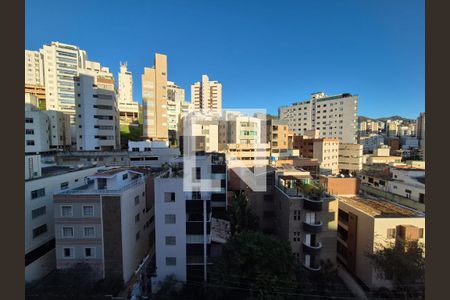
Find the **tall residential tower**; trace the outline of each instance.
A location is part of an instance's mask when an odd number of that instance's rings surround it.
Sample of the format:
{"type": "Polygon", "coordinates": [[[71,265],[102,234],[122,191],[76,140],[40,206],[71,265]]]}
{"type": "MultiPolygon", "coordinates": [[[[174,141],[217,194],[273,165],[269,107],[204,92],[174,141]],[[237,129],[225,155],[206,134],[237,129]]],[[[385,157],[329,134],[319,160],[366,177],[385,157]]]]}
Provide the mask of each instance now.
{"type": "Polygon", "coordinates": [[[202,80],[191,85],[191,101],[193,104],[195,110],[206,112],[220,113],[222,109],[222,84],[217,81],[209,81],[208,75],[202,75],[202,80]]]}

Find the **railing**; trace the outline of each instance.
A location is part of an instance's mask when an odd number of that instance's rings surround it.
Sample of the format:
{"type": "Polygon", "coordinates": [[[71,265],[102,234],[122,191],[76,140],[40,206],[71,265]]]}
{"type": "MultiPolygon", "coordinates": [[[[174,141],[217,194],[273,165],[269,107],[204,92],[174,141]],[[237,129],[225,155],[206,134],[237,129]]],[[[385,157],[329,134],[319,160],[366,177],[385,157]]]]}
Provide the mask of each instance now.
{"type": "Polygon", "coordinates": [[[320,233],[322,230],[323,224],[321,221],[313,223],[303,222],[303,227],[304,231],[308,232],[309,233],[320,233]]]}
{"type": "Polygon", "coordinates": [[[84,185],[80,187],[73,189],[61,192],[58,194],[98,194],[96,193],[105,194],[116,194],[135,186],[145,183],[145,179],[142,177],[131,181],[130,183],[125,185],[119,189],[111,190],[113,189],[95,189],[95,184],[93,183],[84,185]]]}
{"type": "Polygon", "coordinates": [[[322,210],[323,200],[315,200],[305,197],[303,199],[303,208],[307,210],[314,211],[320,211],[322,210]]]}

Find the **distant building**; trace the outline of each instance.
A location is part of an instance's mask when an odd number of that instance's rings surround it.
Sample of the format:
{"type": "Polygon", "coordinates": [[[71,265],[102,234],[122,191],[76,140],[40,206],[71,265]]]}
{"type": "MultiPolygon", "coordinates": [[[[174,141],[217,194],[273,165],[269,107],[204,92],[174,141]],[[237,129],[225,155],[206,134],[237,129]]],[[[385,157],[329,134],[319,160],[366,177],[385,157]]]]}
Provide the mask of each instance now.
{"type": "Polygon", "coordinates": [[[136,102],[134,102],[133,93],[133,84],[132,73],[127,70],[127,63],[120,63],[120,71],[118,75],[118,90],[117,97],[118,107],[120,114],[120,121],[124,123],[128,123],[138,121],[139,117],[139,104],[136,102]]]}
{"type": "Polygon", "coordinates": [[[422,153],[423,160],[425,160],[425,112],[422,112],[417,119],[416,124],[416,135],[419,140],[419,142],[422,153]]]}
{"type": "Polygon", "coordinates": [[[240,167],[246,167],[265,166],[270,163],[270,143],[257,143],[253,144],[247,143],[249,144],[227,144],[226,152],[227,165],[229,168],[240,167]]]}
{"type": "Polygon", "coordinates": [[[129,141],[128,146],[128,151],[130,163],[131,166],[140,167],[147,167],[160,168],[165,164],[169,164],[172,160],[180,156],[180,152],[179,148],[169,148],[166,142],[162,142],[156,141],[152,142],[148,141],[134,142],[129,141]]]}
{"type": "Polygon", "coordinates": [[[325,176],[321,175],[319,179],[320,184],[324,187],[326,191],[332,195],[337,196],[355,196],[359,194],[360,179],[356,177],[332,176],[325,176]]]}
{"type": "Polygon", "coordinates": [[[119,168],[96,173],[89,177],[84,185],[76,189],[70,189],[54,195],[55,238],[56,242],[56,264],[58,269],[65,269],[82,262],[87,263],[94,269],[93,274],[97,279],[108,278],[115,278],[122,279],[125,284],[131,279],[135,271],[146,256],[152,254],[154,231],[154,215],[153,206],[146,194],[146,180],[144,174],[130,169],[123,169],[119,168]]]}
{"type": "Polygon", "coordinates": [[[165,55],[156,53],[154,59],[154,66],[150,68],[145,67],[142,76],[142,90],[143,112],[143,138],[146,139],[158,141],[159,140],[164,141],[168,141],[167,98],[167,56],[165,55]]]}
{"type": "Polygon", "coordinates": [[[359,140],[359,144],[363,144],[363,152],[366,153],[371,153],[380,146],[384,144],[384,138],[382,135],[376,134],[371,134],[371,135],[364,137],[360,137],[359,140]]]}
{"type": "Polygon", "coordinates": [[[191,85],[191,100],[193,107],[196,111],[200,111],[206,113],[222,113],[222,84],[217,81],[210,81],[207,75],[202,75],[202,80],[191,85]]]}
{"type": "Polygon", "coordinates": [[[44,59],[42,51],[35,51],[25,50],[25,84],[33,86],[40,86],[45,87],[44,74],[44,59]]]}
{"type": "Polygon", "coordinates": [[[289,130],[288,120],[270,119],[266,121],[266,128],[267,136],[266,140],[271,146],[271,156],[275,157],[279,157],[281,152],[282,154],[292,152],[293,148],[293,143],[294,133],[289,130]]]}
{"type": "Polygon", "coordinates": [[[311,99],[301,102],[294,103],[290,106],[284,106],[279,108],[279,115],[280,119],[288,121],[289,127],[296,135],[304,135],[306,130],[320,130],[320,137],[327,138],[335,138],[344,143],[356,143],[357,133],[358,132],[357,123],[358,96],[346,93],[332,96],[328,96],[322,92],[311,94],[311,99]]]}
{"type": "Polygon", "coordinates": [[[338,165],[340,172],[345,173],[353,173],[362,170],[363,156],[363,145],[357,144],[351,144],[339,143],[339,152],[338,165]]]}
{"type": "Polygon", "coordinates": [[[415,240],[419,242],[425,243],[425,215],[421,213],[399,206],[393,203],[382,200],[374,200],[360,197],[346,198],[339,198],[339,216],[337,248],[337,258],[349,271],[364,283],[364,285],[370,289],[376,289],[381,287],[392,288],[391,274],[382,274],[374,268],[371,262],[367,256],[367,253],[373,253],[377,250],[379,246],[389,246],[400,240],[415,240]]]}
{"type": "Polygon", "coordinates": [[[176,144],[179,122],[183,109],[183,105],[186,105],[185,100],[185,90],[174,83],[175,82],[167,81],[167,115],[169,135],[169,139],[172,145],[176,144]]]}

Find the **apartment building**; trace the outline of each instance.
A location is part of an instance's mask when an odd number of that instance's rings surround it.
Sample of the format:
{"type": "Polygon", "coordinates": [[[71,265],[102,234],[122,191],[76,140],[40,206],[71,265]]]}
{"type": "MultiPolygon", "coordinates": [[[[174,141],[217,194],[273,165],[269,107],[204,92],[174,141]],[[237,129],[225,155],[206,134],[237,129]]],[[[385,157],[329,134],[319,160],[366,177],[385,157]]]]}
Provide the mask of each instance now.
{"type": "Polygon", "coordinates": [[[425,112],[422,112],[417,119],[416,124],[416,135],[419,140],[420,148],[422,152],[422,157],[424,161],[425,159],[425,112]]]}
{"type": "Polygon", "coordinates": [[[310,158],[294,156],[292,157],[281,157],[274,162],[272,162],[273,166],[276,167],[282,167],[285,165],[291,166],[303,169],[304,170],[309,172],[311,176],[315,179],[319,178],[320,174],[320,164],[318,160],[314,158],[310,158]]]}
{"type": "Polygon", "coordinates": [[[159,168],[170,163],[174,159],[181,155],[179,148],[171,148],[168,146],[168,142],[153,141],[153,142],[148,141],[144,141],[136,142],[128,141],[128,150],[130,165],[136,167],[148,167],[159,168]]]}
{"type": "Polygon", "coordinates": [[[25,205],[25,281],[30,282],[40,279],[56,268],[55,253],[55,243],[53,194],[54,194],[66,189],[79,187],[84,184],[87,177],[93,175],[99,168],[74,168],[59,166],[45,167],[41,169],[40,156],[25,156],[25,205]]]}
{"type": "Polygon", "coordinates": [[[220,219],[225,214],[227,182],[225,160],[223,154],[215,153],[181,158],[174,161],[170,169],[154,179],[155,194],[156,266],[156,279],[151,281],[156,290],[159,284],[169,275],[174,275],[178,281],[206,281],[208,268],[211,257],[220,255],[222,245],[227,235],[226,223],[220,219]],[[186,175],[191,175],[188,179],[186,175]]]}
{"type": "Polygon", "coordinates": [[[363,156],[363,145],[357,144],[353,144],[339,143],[339,149],[338,166],[341,173],[354,173],[362,170],[363,156]]]}
{"type": "Polygon", "coordinates": [[[44,112],[32,108],[28,106],[25,111],[25,154],[36,154],[50,151],[50,120],[47,114],[43,113],[44,112]]]}
{"type": "Polygon", "coordinates": [[[150,68],[145,67],[142,76],[142,89],[143,111],[143,133],[144,139],[155,140],[160,140],[164,141],[168,140],[168,134],[167,97],[167,56],[162,54],[156,53],[154,57],[154,66],[150,68]]]}
{"type": "Polygon", "coordinates": [[[288,121],[289,128],[297,135],[303,135],[306,130],[320,130],[320,137],[329,138],[335,138],[344,143],[356,143],[358,129],[357,118],[358,96],[347,93],[332,96],[328,96],[322,92],[311,94],[311,99],[301,102],[296,102],[289,106],[283,106],[279,108],[279,118],[288,121]]]}
{"type": "Polygon", "coordinates": [[[190,112],[181,116],[178,127],[179,129],[177,132],[178,138],[180,141],[180,136],[189,137],[197,137],[202,138],[205,144],[201,147],[207,152],[214,152],[219,151],[219,124],[220,120],[217,115],[207,115],[200,112],[190,112]]]}
{"type": "Polygon", "coordinates": [[[330,261],[335,267],[336,263],[336,237],[338,205],[337,199],[321,190],[311,179],[309,172],[290,166],[286,166],[276,170],[275,179],[274,201],[277,235],[290,243],[293,253],[306,269],[313,271],[321,270],[321,261],[330,261]]]}
{"type": "Polygon", "coordinates": [[[360,179],[356,177],[339,175],[340,176],[323,176],[323,175],[319,177],[319,183],[325,188],[326,192],[332,194],[330,195],[348,197],[355,196],[359,194],[360,179]]]}
{"type": "Polygon", "coordinates": [[[45,110],[47,109],[46,105],[45,86],[44,86],[25,84],[25,89],[24,89],[26,96],[27,94],[35,96],[37,99],[37,103],[34,105],[41,110],[45,110]]]}
{"type": "Polygon", "coordinates": [[[385,170],[364,170],[359,176],[361,180],[361,189],[370,194],[377,196],[382,196],[387,199],[425,212],[425,170],[411,166],[404,165],[400,165],[384,169],[385,170]]]}
{"type": "Polygon", "coordinates": [[[167,106],[168,124],[169,131],[177,132],[178,128],[178,121],[183,108],[183,103],[185,106],[185,90],[171,81],[167,81],[167,97],[168,101],[167,106]]]}
{"type": "Polygon", "coordinates": [[[118,90],[117,95],[118,103],[118,107],[120,115],[120,121],[125,124],[133,122],[138,121],[139,117],[139,104],[133,100],[133,81],[132,74],[127,68],[127,62],[123,63],[120,63],[120,71],[118,74],[118,90]]]}
{"type": "Polygon", "coordinates": [[[226,156],[227,164],[229,168],[242,167],[246,167],[265,166],[270,163],[270,143],[257,143],[253,144],[247,143],[249,144],[227,144],[225,152],[226,156]]]}
{"type": "Polygon", "coordinates": [[[43,54],[39,51],[35,51],[25,50],[25,85],[36,86],[45,86],[44,75],[44,63],[43,54]]]}
{"type": "Polygon", "coordinates": [[[285,154],[292,151],[293,147],[293,143],[294,133],[289,130],[289,125],[287,120],[274,119],[270,119],[266,121],[266,129],[265,127],[266,135],[266,142],[270,143],[271,149],[271,156],[275,157],[279,157],[281,153],[285,154]]]}
{"type": "Polygon", "coordinates": [[[70,116],[60,111],[54,111],[44,110],[43,113],[47,115],[49,120],[50,134],[50,149],[66,149],[70,148],[71,144],[71,137],[70,116]]]}
{"type": "Polygon", "coordinates": [[[381,145],[373,151],[373,154],[367,154],[363,156],[363,164],[369,165],[380,164],[384,164],[388,165],[392,164],[399,163],[403,160],[401,156],[391,156],[390,153],[390,147],[386,145],[381,145]]]}
{"type": "Polygon", "coordinates": [[[86,69],[80,70],[78,75],[75,79],[76,85],[75,89],[76,93],[76,140],[77,150],[88,150],[92,151],[97,150],[106,151],[120,148],[120,138],[119,115],[113,77],[108,68],[101,67],[99,63],[88,62],[86,69]]]}
{"type": "Polygon", "coordinates": [[[210,81],[207,75],[202,75],[202,78],[200,82],[196,82],[191,85],[191,101],[196,111],[200,111],[206,113],[216,113],[221,114],[222,110],[222,84],[217,81],[210,81]]]}
{"type": "Polygon", "coordinates": [[[299,156],[310,158],[314,158],[318,160],[320,164],[320,173],[325,175],[330,174],[335,174],[339,173],[339,140],[334,138],[316,138],[320,135],[318,131],[307,131],[306,134],[308,135],[298,136],[294,136],[293,145],[294,149],[299,149],[299,156]]]}
{"type": "Polygon", "coordinates": [[[74,166],[74,167],[81,166],[99,166],[116,167],[120,166],[124,167],[126,166],[130,166],[130,159],[128,151],[124,150],[120,151],[116,150],[108,151],[101,151],[95,150],[91,151],[83,150],[78,151],[63,151],[57,152],[54,157],[57,165],[74,166]]]}
{"type": "Polygon", "coordinates": [[[385,138],[381,135],[377,134],[370,134],[369,136],[361,137],[360,136],[359,141],[358,143],[363,145],[363,153],[371,153],[377,149],[379,146],[384,144],[384,142],[385,138]]]}
{"type": "Polygon", "coordinates": [[[421,243],[425,243],[425,215],[421,213],[395,204],[391,202],[360,197],[346,198],[339,198],[339,205],[337,251],[337,257],[341,264],[345,266],[348,271],[361,280],[364,285],[370,289],[376,289],[381,287],[392,288],[392,282],[389,274],[380,274],[380,271],[376,270],[367,256],[367,253],[373,253],[377,251],[379,246],[388,246],[393,245],[400,240],[415,240],[421,243]]]}
{"type": "Polygon", "coordinates": [[[87,182],[79,188],[67,190],[54,195],[55,240],[56,244],[56,264],[58,269],[65,269],[82,262],[87,263],[93,268],[93,274],[96,279],[109,278],[121,278],[125,284],[131,279],[135,271],[147,255],[153,256],[152,249],[154,234],[154,215],[153,206],[146,196],[146,179],[145,174],[138,171],[126,168],[117,168],[97,172],[88,178],[87,182]]]}
{"type": "Polygon", "coordinates": [[[79,70],[85,68],[87,56],[85,51],[74,45],[65,44],[58,42],[52,42],[44,46],[40,51],[42,53],[44,62],[44,77],[46,97],[46,105],[48,110],[54,110],[61,111],[70,115],[71,124],[75,124],[75,84],[76,86],[75,78],[79,70]]]}

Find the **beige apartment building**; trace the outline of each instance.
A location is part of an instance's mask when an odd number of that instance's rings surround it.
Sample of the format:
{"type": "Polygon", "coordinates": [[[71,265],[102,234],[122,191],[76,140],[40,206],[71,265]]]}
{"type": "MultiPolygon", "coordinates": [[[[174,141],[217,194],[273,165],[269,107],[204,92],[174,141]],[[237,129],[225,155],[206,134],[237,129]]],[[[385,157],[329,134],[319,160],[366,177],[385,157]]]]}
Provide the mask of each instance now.
{"type": "Polygon", "coordinates": [[[127,62],[123,63],[120,63],[120,71],[118,75],[118,93],[117,93],[119,113],[120,113],[120,121],[125,124],[139,120],[139,104],[133,100],[133,83],[132,74],[127,68],[127,62]]]}
{"type": "Polygon", "coordinates": [[[185,97],[185,90],[173,82],[169,81],[167,83],[167,115],[169,140],[171,141],[171,144],[176,144],[179,120],[183,111],[183,108],[186,108],[185,97]]]}
{"type": "Polygon", "coordinates": [[[338,166],[340,171],[346,173],[353,173],[362,170],[363,156],[363,145],[359,144],[355,144],[339,143],[339,149],[338,166]]]}
{"type": "Polygon", "coordinates": [[[272,119],[266,120],[266,133],[267,141],[271,146],[271,155],[277,157],[281,155],[279,154],[285,153],[292,152],[293,147],[293,143],[294,133],[289,130],[288,120],[272,119]]]}
{"type": "Polygon", "coordinates": [[[167,141],[168,139],[167,97],[167,56],[165,55],[156,53],[154,59],[154,66],[150,68],[146,67],[144,69],[144,73],[142,76],[142,88],[143,110],[143,138],[146,139],[158,141],[167,141]]]}
{"type": "MultiPolygon", "coordinates": [[[[204,141],[203,149],[208,152],[217,152],[219,149],[219,120],[217,116],[211,115],[205,115],[199,112],[190,112],[192,113],[183,114],[179,120],[178,131],[177,130],[178,140],[181,136],[186,137],[201,137],[202,141],[204,141]]],[[[179,150],[183,151],[182,149],[179,150]]]]}
{"type": "Polygon", "coordinates": [[[403,157],[399,156],[391,156],[390,153],[390,147],[386,145],[381,145],[376,149],[375,149],[373,154],[367,154],[363,156],[363,164],[371,165],[378,164],[385,164],[389,165],[390,164],[401,163],[403,157]]]}
{"type": "Polygon", "coordinates": [[[299,136],[294,136],[294,140],[293,144],[294,148],[299,150],[299,155],[303,157],[314,158],[318,160],[320,164],[320,173],[326,175],[339,174],[339,140],[334,138],[318,138],[319,131],[306,131],[307,135],[299,136]]]}
{"type": "Polygon", "coordinates": [[[381,287],[392,288],[392,282],[388,274],[382,274],[374,268],[366,253],[373,253],[377,251],[378,247],[393,245],[400,240],[416,240],[421,243],[425,243],[425,215],[421,213],[395,204],[391,202],[358,197],[351,198],[339,198],[339,214],[337,246],[337,258],[350,272],[358,278],[370,289],[376,289],[381,287]]]}
{"type": "Polygon", "coordinates": [[[45,87],[44,76],[44,61],[42,52],[36,51],[25,50],[25,84],[28,85],[45,87]]]}
{"type": "Polygon", "coordinates": [[[242,167],[251,167],[267,165],[269,164],[270,156],[270,143],[262,143],[252,144],[248,143],[246,144],[227,144],[226,149],[226,155],[227,165],[229,168],[242,167]]]}
{"type": "Polygon", "coordinates": [[[202,75],[202,80],[191,85],[191,101],[193,105],[195,110],[200,111],[207,113],[211,112],[220,114],[222,110],[222,84],[217,81],[210,81],[207,75],[202,75]]]}

